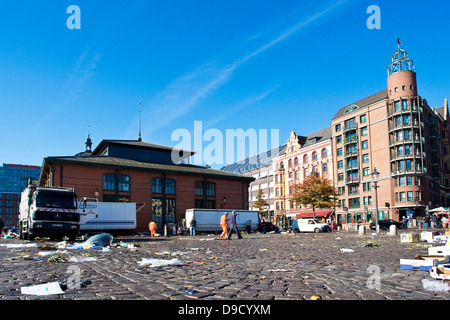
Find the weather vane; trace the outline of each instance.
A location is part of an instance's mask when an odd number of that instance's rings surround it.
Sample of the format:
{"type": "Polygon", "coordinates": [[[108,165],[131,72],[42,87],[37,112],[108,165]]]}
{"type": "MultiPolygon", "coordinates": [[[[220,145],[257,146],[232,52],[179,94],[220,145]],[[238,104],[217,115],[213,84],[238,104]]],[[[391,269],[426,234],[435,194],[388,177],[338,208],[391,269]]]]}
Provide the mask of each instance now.
{"type": "Polygon", "coordinates": [[[400,48],[400,46],[402,43],[398,37],[397,36],[398,48],[400,48]]]}

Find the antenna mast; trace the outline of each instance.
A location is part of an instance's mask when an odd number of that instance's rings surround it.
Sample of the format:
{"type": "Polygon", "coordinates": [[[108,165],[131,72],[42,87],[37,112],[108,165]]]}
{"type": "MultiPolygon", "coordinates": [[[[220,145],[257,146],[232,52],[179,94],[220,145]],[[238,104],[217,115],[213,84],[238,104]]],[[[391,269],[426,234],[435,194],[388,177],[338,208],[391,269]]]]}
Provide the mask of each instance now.
{"type": "Polygon", "coordinates": [[[141,134],[141,100],[139,100],[139,128],[138,137],[138,141],[142,141],[141,134]]]}

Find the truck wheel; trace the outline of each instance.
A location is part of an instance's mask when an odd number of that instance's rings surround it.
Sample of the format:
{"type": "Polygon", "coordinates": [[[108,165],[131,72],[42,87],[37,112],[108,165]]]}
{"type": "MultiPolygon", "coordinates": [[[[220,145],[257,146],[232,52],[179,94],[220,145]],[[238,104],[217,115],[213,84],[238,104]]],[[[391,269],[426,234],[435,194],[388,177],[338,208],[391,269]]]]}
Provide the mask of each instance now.
{"type": "Polygon", "coordinates": [[[319,228],[315,228],[314,231],[315,233],[319,233],[320,231],[320,229],[319,228]]]}
{"type": "Polygon", "coordinates": [[[30,241],[34,241],[35,240],[35,236],[34,235],[30,233],[30,230],[27,234],[29,242],[30,241]]]}

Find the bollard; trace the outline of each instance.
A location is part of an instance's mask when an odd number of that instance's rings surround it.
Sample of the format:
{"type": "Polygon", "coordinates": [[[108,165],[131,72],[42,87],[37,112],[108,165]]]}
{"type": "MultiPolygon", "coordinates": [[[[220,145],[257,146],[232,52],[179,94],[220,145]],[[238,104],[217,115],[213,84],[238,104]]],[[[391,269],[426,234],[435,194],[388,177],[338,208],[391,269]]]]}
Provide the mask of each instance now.
{"type": "Polygon", "coordinates": [[[390,227],[389,231],[391,236],[393,236],[397,235],[397,229],[396,225],[392,224],[390,227]]]}
{"type": "Polygon", "coordinates": [[[359,235],[365,235],[366,232],[365,227],[364,225],[360,225],[358,229],[359,231],[359,235]]]}

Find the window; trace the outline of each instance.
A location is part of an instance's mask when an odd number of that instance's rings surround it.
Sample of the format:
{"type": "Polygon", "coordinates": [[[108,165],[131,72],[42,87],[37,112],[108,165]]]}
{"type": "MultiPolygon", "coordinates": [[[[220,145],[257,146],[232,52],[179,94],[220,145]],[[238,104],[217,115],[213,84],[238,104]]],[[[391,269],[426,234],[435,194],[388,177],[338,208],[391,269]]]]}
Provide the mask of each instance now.
{"type": "Polygon", "coordinates": [[[398,185],[401,186],[405,186],[405,178],[404,176],[400,176],[398,179],[398,185]]]}
{"type": "Polygon", "coordinates": [[[338,169],[342,169],[343,167],[343,161],[341,160],[339,161],[338,162],[338,169]]]}
{"type": "Polygon", "coordinates": [[[337,132],[341,131],[341,124],[337,124],[336,126],[335,124],[335,131],[337,132]]]}
{"type": "Polygon", "coordinates": [[[303,157],[303,163],[307,163],[308,161],[308,156],[305,154],[303,157]]]}
{"type": "Polygon", "coordinates": [[[342,137],[343,136],[339,135],[337,136],[336,137],[336,143],[339,143],[337,144],[342,143],[342,137]]]}
{"type": "Polygon", "coordinates": [[[337,151],[337,156],[342,156],[343,154],[342,148],[338,148],[337,151]]]}
{"type": "Polygon", "coordinates": [[[119,175],[118,180],[118,190],[121,191],[129,192],[130,190],[130,177],[125,175],[119,175]]]}
{"type": "Polygon", "coordinates": [[[402,100],[402,110],[408,110],[408,107],[407,100],[402,100]]]}
{"type": "Polygon", "coordinates": [[[366,141],[362,141],[362,149],[368,149],[368,140],[364,140],[366,141]]]}
{"type": "Polygon", "coordinates": [[[317,160],[317,152],[314,151],[312,154],[312,158],[313,160],[317,160]]]}
{"type": "Polygon", "coordinates": [[[400,202],[402,202],[406,201],[405,194],[405,192],[400,192],[399,194],[400,198],[400,202]]]}
{"type": "Polygon", "coordinates": [[[328,172],[327,163],[324,163],[322,166],[322,172],[324,173],[328,172]]]}
{"type": "Polygon", "coordinates": [[[152,178],[152,193],[162,193],[162,178],[152,178]]]}
{"type": "Polygon", "coordinates": [[[370,174],[370,170],[367,166],[366,168],[363,168],[363,175],[365,176],[369,176],[370,174]]]}
{"type": "Polygon", "coordinates": [[[395,101],[394,104],[394,108],[395,112],[399,112],[401,109],[400,105],[400,101],[395,101]]]}
{"type": "Polygon", "coordinates": [[[114,191],[115,189],[115,175],[113,174],[105,174],[103,177],[103,190],[110,191],[114,191]]]}
{"type": "Polygon", "coordinates": [[[407,194],[407,201],[414,201],[414,198],[413,191],[408,191],[407,194]]]}
{"type": "Polygon", "coordinates": [[[288,163],[288,167],[292,167],[292,159],[289,159],[288,163]]]}
{"type": "Polygon", "coordinates": [[[365,154],[362,156],[362,160],[364,164],[365,163],[369,162],[369,154],[365,154]]]}
{"type": "Polygon", "coordinates": [[[323,158],[327,157],[327,149],[323,148],[325,149],[322,149],[322,153],[321,151],[322,154],[321,157],[323,158]]]}
{"type": "Polygon", "coordinates": [[[198,196],[203,196],[204,194],[203,185],[203,181],[196,181],[195,184],[195,195],[198,196]]]}
{"type": "Polygon", "coordinates": [[[298,165],[299,162],[297,157],[295,157],[294,161],[294,165],[298,165]]]}
{"type": "Polygon", "coordinates": [[[343,173],[339,173],[338,176],[338,181],[343,181],[344,179],[344,174],[343,173]]]}
{"type": "Polygon", "coordinates": [[[406,179],[406,184],[409,186],[413,185],[412,176],[407,176],[406,179]]]}
{"type": "Polygon", "coordinates": [[[206,195],[210,197],[214,197],[215,195],[215,183],[209,182],[206,185],[206,195]]]}
{"type": "Polygon", "coordinates": [[[362,129],[361,127],[361,135],[364,136],[368,134],[367,127],[363,127],[362,129]]]}
{"type": "Polygon", "coordinates": [[[171,179],[166,179],[165,182],[165,190],[166,194],[169,194],[174,195],[175,193],[175,180],[171,179]]]}
{"type": "Polygon", "coordinates": [[[367,118],[366,119],[366,115],[361,115],[360,118],[360,123],[362,123],[366,122],[367,118]]]}

